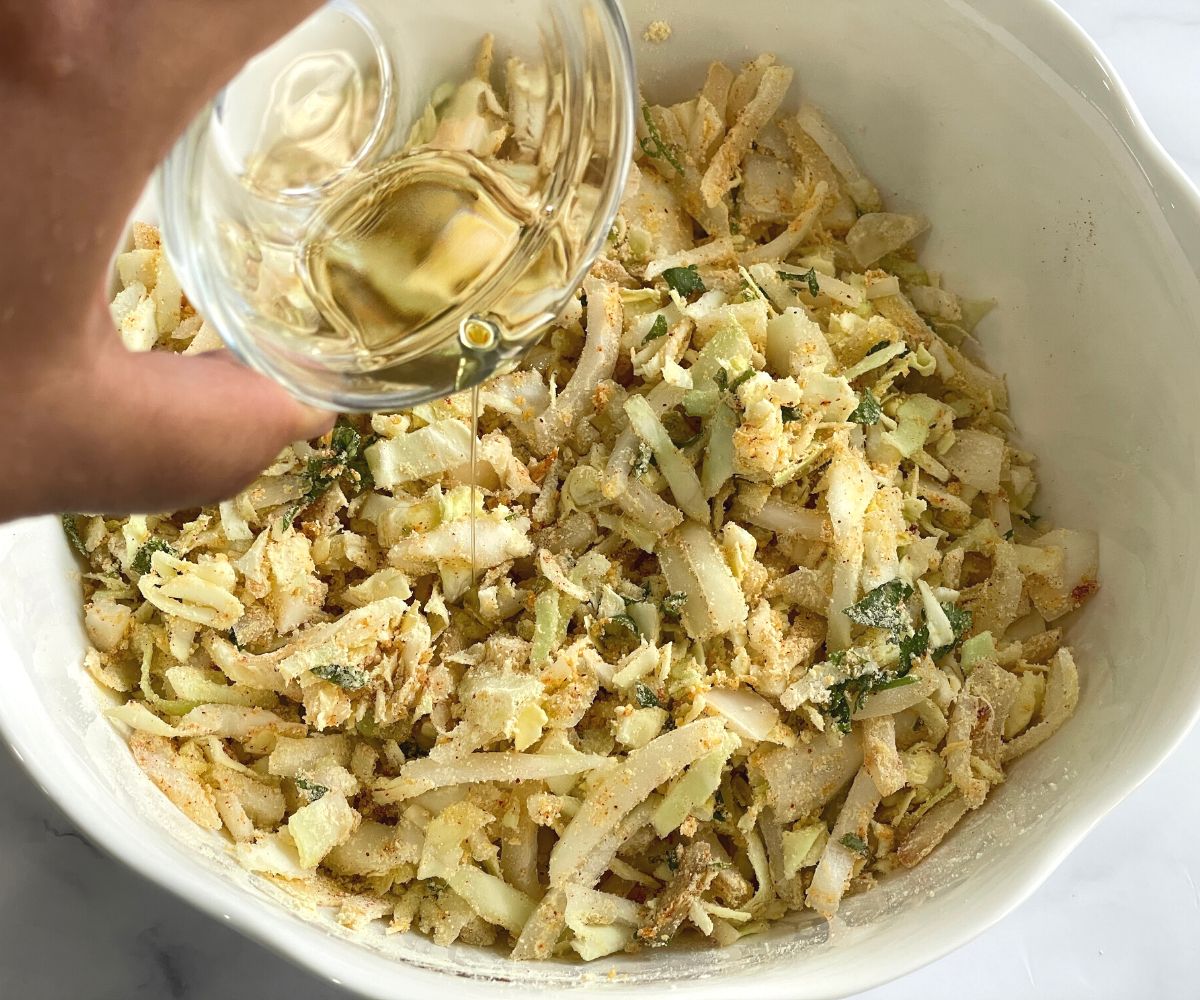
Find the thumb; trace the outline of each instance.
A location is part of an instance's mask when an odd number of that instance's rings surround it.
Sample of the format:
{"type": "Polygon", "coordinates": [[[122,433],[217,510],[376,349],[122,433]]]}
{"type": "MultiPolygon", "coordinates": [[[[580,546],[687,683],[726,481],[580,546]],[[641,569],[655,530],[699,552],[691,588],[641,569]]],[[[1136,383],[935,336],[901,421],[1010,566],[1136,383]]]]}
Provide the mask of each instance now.
{"type": "Polygon", "coordinates": [[[58,447],[54,483],[40,505],[42,510],[83,510],[109,513],[148,512],[185,509],[226,499],[251,482],[289,442],[323,435],[332,428],[336,415],[304,406],[273,381],[238,364],[226,351],[188,357],[166,352],[128,353],[117,344],[101,354],[91,372],[83,373],[77,397],[59,405],[58,447]]]}

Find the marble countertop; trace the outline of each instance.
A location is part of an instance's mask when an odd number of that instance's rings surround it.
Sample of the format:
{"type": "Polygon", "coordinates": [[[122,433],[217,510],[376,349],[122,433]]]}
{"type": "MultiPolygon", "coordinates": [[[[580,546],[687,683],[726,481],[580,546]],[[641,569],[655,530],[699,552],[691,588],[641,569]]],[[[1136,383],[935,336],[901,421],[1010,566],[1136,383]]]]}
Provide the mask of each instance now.
{"type": "MultiPolygon", "coordinates": [[[[872,1000],[904,1000],[944,996],[967,986],[973,1000],[1084,996],[1097,1000],[1145,996],[1168,1000],[1194,996],[1200,973],[1200,861],[1194,848],[1194,831],[1200,827],[1200,798],[1177,799],[1176,789],[1192,785],[1200,762],[1200,730],[1191,735],[1164,766],[1097,827],[1070,859],[1021,907],[968,946],[917,973],[865,995],[872,1000]]],[[[321,982],[143,880],[99,852],[44,797],[5,750],[0,754],[0,997],[27,1000],[224,1000],[231,997],[259,1000],[345,1000],[348,995],[321,982]]],[[[1192,177],[1200,181],[1200,63],[1200,2],[1196,0],[1060,0],[1109,55],[1162,143],[1192,177]]]]}

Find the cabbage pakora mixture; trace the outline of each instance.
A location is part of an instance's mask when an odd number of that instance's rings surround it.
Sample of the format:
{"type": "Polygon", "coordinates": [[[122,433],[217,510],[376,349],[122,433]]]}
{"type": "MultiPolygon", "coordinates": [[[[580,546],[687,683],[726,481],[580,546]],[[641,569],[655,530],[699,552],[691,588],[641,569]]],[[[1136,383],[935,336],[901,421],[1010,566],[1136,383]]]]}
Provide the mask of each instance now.
{"type": "MultiPolygon", "coordinates": [[[[1074,661],[1055,624],[1096,589],[1095,536],[1045,525],[1034,512],[1034,458],[1014,443],[1005,383],[978,363],[974,330],[989,305],[951,293],[912,248],[927,222],[892,211],[815,107],[780,113],[793,72],[764,55],[738,72],[713,63],[698,97],[675,106],[643,106],[638,154],[609,244],[572,307],[519,370],[482,387],[475,494],[470,488],[471,407],[466,395],[402,412],[343,418],[328,438],[292,445],[247,489],[216,508],[118,519],[70,515],[66,530],[85,560],[86,669],[121,702],[111,710],[147,776],[196,823],[226,838],[241,863],[357,928],[376,920],[447,943],[504,944],[521,960],[572,953],[587,960],[696,935],[725,946],[800,908],[832,918],[845,894],[919,862],[1004,779],[1007,765],[1048,738],[1073,711],[1080,691],[1074,661]]],[[[219,342],[184,300],[150,227],[136,227],[134,249],[122,256],[114,316],[129,347],[196,353],[219,342]]],[[[523,67],[510,62],[502,89],[478,78],[430,114],[465,118],[444,133],[491,142],[539,128],[518,116],[523,67]]]]}

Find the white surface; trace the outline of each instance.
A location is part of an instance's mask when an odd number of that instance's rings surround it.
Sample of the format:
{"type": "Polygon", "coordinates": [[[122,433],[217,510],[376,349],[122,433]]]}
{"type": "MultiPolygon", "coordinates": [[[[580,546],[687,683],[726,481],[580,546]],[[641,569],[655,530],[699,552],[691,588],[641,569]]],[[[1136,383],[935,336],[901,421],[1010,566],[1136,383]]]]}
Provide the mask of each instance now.
{"type": "MultiPolygon", "coordinates": [[[[1170,1000],[1192,995],[1199,965],[1192,955],[1200,920],[1190,842],[1200,808],[1168,802],[1168,789],[1191,785],[1189,764],[1200,763],[1200,739],[1192,737],[1171,762],[1106,820],[1034,897],[981,939],[947,959],[869,997],[941,996],[969,987],[972,997],[1121,996],[1154,995],[1170,1000]],[[1131,857],[1135,843],[1146,860],[1139,868],[1131,857]]],[[[14,768],[0,769],[0,851],[0,976],[4,994],[31,998],[218,997],[330,997],[338,995],[91,852],[69,829],[14,768]]],[[[1142,0],[1127,20],[1117,15],[1135,9],[1134,0],[1111,4],[1075,2],[1068,5],[1111,53],[1161,139],[1195,175],[1200,173],[1198,138],[1183,131],[1200,94],[1200,80],[1189,62],[1200,40],[1193,3],[1142,0]],[[1145,78],[1170,100],[1155,106],[1138,85],[1145,78]]]]}

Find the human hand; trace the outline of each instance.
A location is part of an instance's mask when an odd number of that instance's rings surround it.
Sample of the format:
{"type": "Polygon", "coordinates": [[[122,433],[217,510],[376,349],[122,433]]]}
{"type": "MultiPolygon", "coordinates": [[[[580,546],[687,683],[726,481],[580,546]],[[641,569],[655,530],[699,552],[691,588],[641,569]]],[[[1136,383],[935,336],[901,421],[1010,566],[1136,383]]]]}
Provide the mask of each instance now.
{"type": "Polygon", "coordinates": [[[320,5],[315,0],[0,0],[0,234],[0,420],[7,431],[0,519],[66,510],[120,513],[179,509],[225,498],[250,481],[288,442],[325,433],[334,415],[303,406],[272,381],[239,365],[223,353],[185,357],[165,352],[127,353],[113,327],[107,303],[110,259],[134,205],[155,167],[193,115],[245,61],[320,5]]]}

